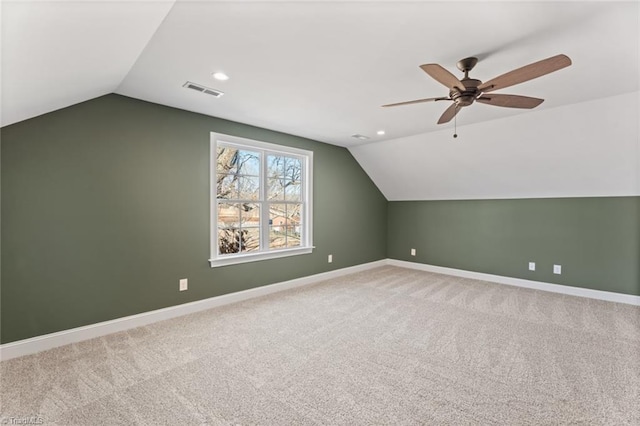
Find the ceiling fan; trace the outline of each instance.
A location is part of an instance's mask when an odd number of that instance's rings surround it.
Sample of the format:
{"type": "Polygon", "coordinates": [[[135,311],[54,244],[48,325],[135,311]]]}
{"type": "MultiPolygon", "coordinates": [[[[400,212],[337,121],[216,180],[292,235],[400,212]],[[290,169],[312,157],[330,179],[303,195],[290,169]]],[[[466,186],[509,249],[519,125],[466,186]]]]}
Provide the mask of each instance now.
{"type": "Polygon", "coordinates": [[[431,77],[445,86],[449,89],[449,96],[421,99],[410,101],[383,105],[383,107],[389,107],[435,101],[453,101],[452,105],[447,108],[438,121],[438,124],[446,123],[455,117],[462,107],[469,106],[476,101],[490,105],[513,108],[531,109],[541,104],[545,99],[516,95],[500,94],[489,94],[491,92],[531,80],[561,69],[571,65],[571,60],[567,55],[561,54],[530,64],[506,73],[484,83],[480,80],[469,78],[468,74],[479,61],[476,57],[465,58],[457,62],[457,68],[465,74],[461,81],[439,64],[424,64],[419,67],[431,77]]]}

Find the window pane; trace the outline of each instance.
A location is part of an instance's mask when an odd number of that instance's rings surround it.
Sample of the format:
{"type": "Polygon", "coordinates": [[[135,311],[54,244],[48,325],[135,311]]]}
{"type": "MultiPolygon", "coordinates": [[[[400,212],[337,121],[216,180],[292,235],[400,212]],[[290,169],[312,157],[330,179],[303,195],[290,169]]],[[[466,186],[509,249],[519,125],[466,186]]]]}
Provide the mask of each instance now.
{"type": "Polygon", "coordinates": [[[241,225],[243,229],[249,227],[260,227],[260,204],[244,203],[240,204],[241,212],[241,225]]]}
{"type": "Polygon", "coordinates": [[[219,203],[218,206],[217,217],[218,215],[218,228],[235,228],[239,227],[240,223],[240,209],[239,204],[219,203]]]}
{"type": "Polygon", "coordinates": [[[240,230],[237,228],[228,228],[226,229],[218,229],[218,250],[220,254],[225,254],[236,253],[240,252],[240,230]]]}
{"type": "Polygon", "coordinates": [[[268,179],[268,200],[284,200],[285,194],[284,181],[281,179],[268,179]]]}
{"type": "Polygon", "coordinates": [[[251,176],[259,176],[260,164],[260,153],[258,152],[243,150],[238,150],[237,153],[237,173],[239,174],[251,176]]]}
{"type": "Polygon", "coordinates": [[[282,248],[286,247],[286,231],[281,227],[270,227],[269,238],[269,249],[275,249],[282,248]]]}
{"type": "Polygon", "coordinates": [[[270,204],[269,219],[270,233],[269,248],[277,248],[286,247],[286,229],[287,225],[286,208],[287,208],[286,204],[270,204]]]}
{"type": "Polygon", "coordinates": [[[226,147],[222,146],[218,146],[216,154],[216,173],[235,174],[237,171],[237,156],[238,150],[234,148],[226,147]]]}
{"type": "Polygon", "coordinates": [[[259,176],[260,162],[260,153],[255,151],[241,150],[235,148],[222,146],[218,146],[216,154],[216,172],[219,174],[238,174],[254,176],[259,176]]]}
{"type": "Polygon", "coordinates": [[[297,226],[301,225],[302,221],[301,222],[302,214],[302,204],[287,204],[287,214],[289,221],[288,225],[293,226],[297,226]]]}
{"type": "Polygon", "coordinates": [[[259,200],[260,197],[259,192],[259,177],[239,177],[238,180],[238,188],[237,199],[244,200],[259,200]]]}
{"type": "Polygon", "coordinates": [[[267,177],[272,179],[273,178],[280,178],[284,177],[285,157],[272,155],[267,155],[267,177]]]}
{"type": "Polygon", "coordinates": [[[300,183],[301,177],[301,162],[298,158],[287,157],[285,163],[285,170],[284,177],[288,180],[300,183]]]}
{"type": "Polygon", "coordinates": [[[287,212],[287,204],[279,204],[269,203],[269,225],[278,227],[282,226],[282,227],[286,226],[287,218],[286,216],[287,212]]]}
{"type": "Polygon", "coordinates": [[[218,174],[217,177],[217,198],[222,199],[232,199],[237,197],[237,180],[235,175],[218,174]]]}
{"type": "Polygon", "coordinates": [[[288,226],[287,229],[287,247],[297,247],[301,245],[301,241],[300,228],[299,226],[288,226]]]}
{"type": "Polygon", "coordinates": [[[260,247],[260,231],[259,227],[252,227],[248,228],[242,228],[241,243],[241,251],[245,252],[256,251],[258,251],[260,247]]]}
{"type": "Polygon", "coordinates": [[[301,201],[301,186],[299,182],[287,181],[284,186],[285,186],[285,201],[301,201]]]}

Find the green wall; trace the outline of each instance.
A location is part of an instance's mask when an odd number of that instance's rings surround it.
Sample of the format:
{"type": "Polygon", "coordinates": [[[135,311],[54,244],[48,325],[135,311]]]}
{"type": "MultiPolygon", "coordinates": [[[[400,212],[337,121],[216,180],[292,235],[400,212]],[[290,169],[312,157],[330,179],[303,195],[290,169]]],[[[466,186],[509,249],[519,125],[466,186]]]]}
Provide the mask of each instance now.
{"type": "Polygon", "coordinates": [[[640,197],[601,197],[594,198],[521,199],[499,200],[439,201],[405,201],[388,203],[388,247],[387,254],[389,258],[492,274],[635,295],[640,295],[640,197]],[[552,264],[562,264],[562,275],[553,275],[552,264]],[[528,271],[528,261],[536,262],[536,272],[528,271]],[[410,256],[410,248],[417,248],[416,257],[410,256]]]}
{"type": "Polygon", "coordinates": [[[363,263],[390,258],[500,275],[636,295],[640,295],[640,197],[388,202],[346,149],[323,143],[114,95],[108,95],[1,129],[1,250],[1,343],[8,342],[363,263]],[[213,131],[302,148],[314,151],[314,254],[210,269],[209,264],[209,133],[213,131]],[[178,292],[179,278],[189,278],[189,291],[178,292]],[[552,275],[552,264],[563,264],[563,275],[552,275]],[[536,272],[526,270],[529,260],[538,263],[536,272]],[[416,258],[409,255],[411,247],[418,249],[416,258]],[[329,253],[335,257],[331,265],[326,260],[329,253]]]}
{"type": "Polygon", "coordinates": [[[386,200],[345,148],[118,96],[108,95],[1,129],[2,241],[1,342],[8,342],[273,283],[386,258],[386,200]],[[311,150],[314,154],[314,254],[211,269],[209,265],[209,133],[213,131],[311,150]],[[178,292],[178,279],[189,278],[189,291],[178,292]],[[327,254],[332,253],[334,262],[328,265],[327,254]]]}

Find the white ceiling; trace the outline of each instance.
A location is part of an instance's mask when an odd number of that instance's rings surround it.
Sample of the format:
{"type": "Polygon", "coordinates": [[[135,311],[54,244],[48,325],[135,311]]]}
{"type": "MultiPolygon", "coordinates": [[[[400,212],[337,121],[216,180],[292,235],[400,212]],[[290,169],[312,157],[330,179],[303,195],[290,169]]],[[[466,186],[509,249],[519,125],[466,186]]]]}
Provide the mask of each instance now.
{"type": "Polygon", "coordinates": [[[453,138],[453,128],[433,132],[353,147],[349,149],[388,200],[498,199],[517,198],[640,196],[640,91],[544,110],[535,110],[525,114],[457,127],[458,138],[453,138]]]}
{"type": "Polygon", "coordinates": [[[1,60],[1,117],[3,126],[110,93],[114,92],[125,77],[171,8],[173,2],[133,1],[129,2],[29,1],[10,2],[1,1],[1,60]]]}
{"type": "MultiPolygon", "coordinates": [[[[572,58],[574,66],[500,92],[546,98],[541,110],[639,90],[639,2],[347,2],[199,2],[176,1],[29,2],[2,2],[2,126],[111,92],[349,147],[363,144],[349,136],[355,133],[371,136],[372,142],[443,130],[435,124],[446,105],[434,102],[383,110],[381,104],[448,94],[446,89],[418,69],[419,64],[436,62],[457,74],[455,61],[471,55],[481,58],[471,76],[485,81],[509,70],[562,52],[572,58]],[[221,90],[226,94],[219,100],[181,87],[188,80],[221,90]],[[211,79],[212,71],[223,70],[232,78],[224,83],[211,79]],[[386,136],[376,136],[377,129],[386,129],[386,136]]],[[[464,109],[458,116],[458,126],[532,112],[479,105],[464,109]]]]}

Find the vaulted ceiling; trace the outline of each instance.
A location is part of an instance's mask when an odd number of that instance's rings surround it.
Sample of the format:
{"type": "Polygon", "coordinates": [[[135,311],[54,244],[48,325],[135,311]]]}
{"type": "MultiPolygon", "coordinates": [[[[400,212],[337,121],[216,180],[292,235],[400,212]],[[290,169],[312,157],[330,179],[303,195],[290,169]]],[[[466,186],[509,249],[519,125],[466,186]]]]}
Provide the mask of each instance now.
{"type": "MultiPolygon", "coordinates": [[[[70,1],[2,1],[2,125],[6,125],[111,92],[346,146],[364,143],[350,137],[357,133],[381,140],[441,130],[436,121],[447,105],[435,103],[383,109],[381,104],[448,94],[446,89],[417,68],[422,63],[438,63],[461,77],[454,63],[470,55],[481,59],[470,75],[485,81],[512,69],[562,52],[572,58],[574,66],[502,91],[547,99],[538,109],[545,109],[639,90],[638,3],[562,2],[263,2],[157,1],[70,1]],[[181,87],[188,80],[223,91],[226,95],[217,99],[181,87]],[[222,69],[232,78],[224,83],[211,78],[211,73],[222,69]],[[381,128],[387,132],[383,137],[375,135],[381,128]]],[[[457,121],[468,124],[501,118],[527,111],[475,105],[461,112],[457,121]]]]}
{"type": "Polygon", "coordinates": [[[112,92],[118,94],[348,147],[389,199],[472,198],[527,196],[617,195],[640,190],[640,143],[638,139],[638,95],[640,88],[639,2],[521,2],[467,2],[323,1],[274,2],[164,1],[1,1],[2,28],[1,121],[4,126],[112,92]],[[468,137],[482,135],[484,146],[451,145],[452,124],[435,124],[447,105],[439,102],[381,109],[382,104],[446,95],[448,91],[418,68],[423,63],[439,63],[457,76],[463,77],[454,64],[464,57],[475,56],[480,59],[470,76],[486,81],[505,72],[560,53],[570,56],[573,66],[499,92],[544,98],[545,102],[533,111],[474,104],[458,113],[457,124],[468,137]],[[570,165],[572,155],[582,147],[577,139],[592,138],[593,129],[580,123],[595,120],[601,108],[609,108],[607,126],[624,116],[627,121],[618,133],[599,135],[604,138],[615,138],[590,151],[588,163],[570,165]],[[584,191],[585,186],[599,182],[600,168],[611,169],[626,158],[631,158],[622,179],[636,179],[630,185],[584,191]],[[548,167],[561,167],[557,159],[569,159],[569,169],[592,170],[581,187],[567,172],[549,179],[548,167]],[[218,99],[182,87],[187,80],[225,92],[218,99]],[[526,156],[542,127],[546,138],[542,145],[556,154],[526,156]],[[526,180],[508,180],[532,160],[536,161],[526,180]],[[222,82],[211,78],[214,71],[224,71],[231,79],[222,82]],[[607,144],[614,144],[615,156],[606,155],[607,144]],[[366,142],[350,137],[356,133],[370,137],[366,142]],[[512,145],[516,135],[530,145],[512,145]],[[558,134],[572,143],[559,143],[558,134]]]}

